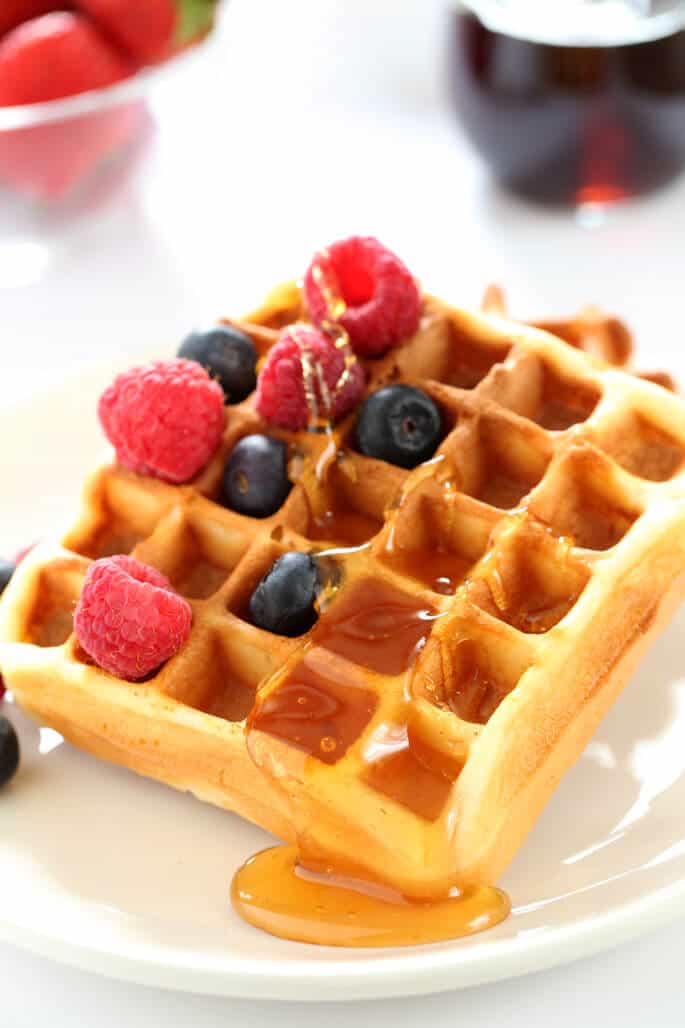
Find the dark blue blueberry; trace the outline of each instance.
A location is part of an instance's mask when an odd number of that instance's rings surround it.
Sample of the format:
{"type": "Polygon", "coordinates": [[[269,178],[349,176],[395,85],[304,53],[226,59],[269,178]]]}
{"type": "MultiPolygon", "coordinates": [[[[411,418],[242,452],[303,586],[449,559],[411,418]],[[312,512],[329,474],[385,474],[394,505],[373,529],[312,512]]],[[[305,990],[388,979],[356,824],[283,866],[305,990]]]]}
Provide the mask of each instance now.
{"type": "Polygon", "coordinates": [[[4,716],[0,714],[0,786],[6,785],[18,770],[20,756],[19,743],[15,730],[10,721],[4,716]]]}
{"type": "Polygon", "coordinates": [[[13,563],[4,559],[0,558],[0,596],[3,593],[13,574],[16,569],[16,565],[13,563]]]}
{"type": "Polygon", "coordinates": [[[222,482],[222,503],[241,514],[256,518],[265,518],[279,510],[293,486],[287,475],[287,447],[282,441],[263,435],[256,434],[244,437],[235,446],[225,465],[222,482]]]}
{"type": "Polygon", "coordinates": [[[359,412],[356,427],[356,446],[362,454],[405,468],[412,468],[427,460],[434,454],[442,436],[442,420],[439,408],[427,394],[416,388],[401,384],[384,387],[366,399],[359,412]]]}
{"type": "Polygon", "coordinates": [[[318,564],[311,555],[293,551],[278,558],[254,590],[249,603],[249,611],[252,622],[258,627],[282,636],[293,637],[301,635],[313,626],[318,616],[315,605],[316,598],[321,588],[321,582],[318,564]]]}
{"type": "Polygon", "coordinates": [[[246,398],[256,387],[256,365],[258,357],[255,347],[249,336],[232,326],[222,325],[203,331],[193,332],[184,340],[178,351],[179,357],[195,361],[204,367],[212,377],[218,381],[222,388],[228,403],[235,404],[246,398]]]}

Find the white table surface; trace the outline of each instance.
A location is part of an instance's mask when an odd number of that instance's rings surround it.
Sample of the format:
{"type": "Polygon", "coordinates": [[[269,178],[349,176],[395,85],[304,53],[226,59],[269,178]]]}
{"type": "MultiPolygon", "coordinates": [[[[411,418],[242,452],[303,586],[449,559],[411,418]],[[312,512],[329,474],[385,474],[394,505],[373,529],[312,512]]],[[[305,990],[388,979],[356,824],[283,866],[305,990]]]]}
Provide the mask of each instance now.
{"type": "MultiPolygon", "coordinates": [[[[151,98],[159,126],[144,158],[104,202],[85,210],[40,210],[0,191],[0,351],[2,358],[1,404],[32,394],[72,368],[127,349],[173,346],[189,327],[222,313],[240,313],[272,283],[302,271],[314,248],[351,232],[374,233],[398,251],[432,291],[474,305],[488,281],[504,282],[517,314],[569,313],[591,300],[627,317],[636,331],[643,367],[673,366],[682,359],[685,214],[685,183],[584,227],[567,214],[544,212],[519,204],[495,189],[459,134],[446,103],[444,81],[445,9],[437,0],[261,1],[236,0],[225,15],[218,42],[197,66],[157,87],[151,98]]],[[[160,992],[101,979],[0,946],[0,1022],[5,1028],[87,1026],[282,1026],[375,1024],[380,1028],[414,1024],[488,1026],[576,1025],[683,1026],[681,954],[685,951],[685,925],[681,922],[612,952],[553,971],[466,992],[417,999],[349,1005],[263,1004],[160,992]]],[[[27,505],[26,540],[45,531],[40,504],[27,505]]],[[[7,552],[25,540],[0,537],[7,552]]]]}

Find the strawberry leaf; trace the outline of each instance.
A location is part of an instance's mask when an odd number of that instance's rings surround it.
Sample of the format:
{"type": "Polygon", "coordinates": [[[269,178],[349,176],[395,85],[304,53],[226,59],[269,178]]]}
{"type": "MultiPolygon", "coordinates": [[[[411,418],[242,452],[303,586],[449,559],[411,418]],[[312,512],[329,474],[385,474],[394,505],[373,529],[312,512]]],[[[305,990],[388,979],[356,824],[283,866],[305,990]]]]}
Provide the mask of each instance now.
{"type": "Polygon", "coordinates": [[[204,35],[212,29],[218,0],[176,0],[178,9],[178,15],[176,31],[176,44],[181,46],[204,35]]]}

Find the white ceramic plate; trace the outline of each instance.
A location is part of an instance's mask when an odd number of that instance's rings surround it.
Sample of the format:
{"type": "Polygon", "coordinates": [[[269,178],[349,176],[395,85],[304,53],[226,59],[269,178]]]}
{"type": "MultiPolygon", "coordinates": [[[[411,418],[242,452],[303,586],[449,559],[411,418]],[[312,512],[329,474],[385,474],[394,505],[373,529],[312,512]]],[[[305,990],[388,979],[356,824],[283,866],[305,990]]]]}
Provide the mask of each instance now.
{"type": "MultiPolygon", "coordinates": [[[[685,910],[685,671],[682,642],[685,618],[682,614],[656,646],[582,758],[565,780],[503,881],[515,907],[510,919],[493,930],[463,941],[405,950],[344,951],[278,941],[242,923],[230,909],[228,895],[232,873],[248,855],[269,844],[268,836],[233,816],[74,751],[53,732],[33,726],[15,709],[9,710],[20,732],[23,749],[22,771],[0,798],[0,937],[63,962],[142,983],[225,995],[319,1000],[394,996],[456,988],[515,975],[565,962],[625,940],[685,910]]],[[[85,375],[26,406],[0,412],[3,481],[0,520],[3,548],[8,550],[54,529],[72,510],[84,472],[101,446],[94,414],[95,400],[112,370],[85,375]]]]}

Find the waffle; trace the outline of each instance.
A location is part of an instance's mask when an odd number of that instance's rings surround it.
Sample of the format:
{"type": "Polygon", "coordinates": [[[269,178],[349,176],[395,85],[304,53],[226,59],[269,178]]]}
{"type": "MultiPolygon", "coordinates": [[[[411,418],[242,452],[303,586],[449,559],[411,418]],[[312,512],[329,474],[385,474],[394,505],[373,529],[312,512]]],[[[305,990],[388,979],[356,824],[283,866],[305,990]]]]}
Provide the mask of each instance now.
{"type": "MultiPolygon", "coordinates": [[[[432,396],[443,412],[445,436],[434,458],[410,472],[363,456],[353,449],[353,415],[331,433],[290,433],[265,426],[250,400],[231,408],[220,451],[191,485],[173,486],[128,472],[108,458],[87,481],[80,516],[56,545],[43,543],[20,565],[0,605],[0,667],[21,707],[80,747],[241,815],[321,858],[387,881],[409,895],[429,895],[455,880],[494,882],[509,862],[565,770],[572,764],[685,589],[685,405],[675,396],[543,331],[493,314],[473,315],[427,297],[419,332],[389,356],[367,364],[370,392],[388,382],[411,382],[432,396]],[[128,552],[163,571],[193,607],[193,627],[187,644],[154,676],[138,685],[120,681],[93,665],[72,633],[72,613],[90,560],[128,552]],[[279,513],[262,521],[243,517],[215,503],[225,457],[239,437],[265,430],[288,441],[296,483],[279,513]],[[326,580],[318,623],[303,637],[287,640],[256,628],[246,617],[250,593],[276,557],[290,549],[319,553],[326,580]]],[[[239,325],[265,355],[281,327],[304,316],[298,288],[288,284],[239,325]]]]}
{"type": "MultiPolygon", "coordinates": [[[[527,322],[556,336],[572,346],[615,366],[628,368],[634,349],[631,332],[622,320],[606,314],[602,309],[594,305],[588,305],[581,309],[576,316],[560,319],[531,320],[527,322]]],[[[507,314],[508,307],[505,292],[498,284],[491,284],[485,290],[480,307],[484,312],[502,316],[507,314]]],[[[674,379],[669,373],[659,370],[635,372],[640,377],[658,384],[671,391],[676,391],[677,387],[674,379]]]]}

